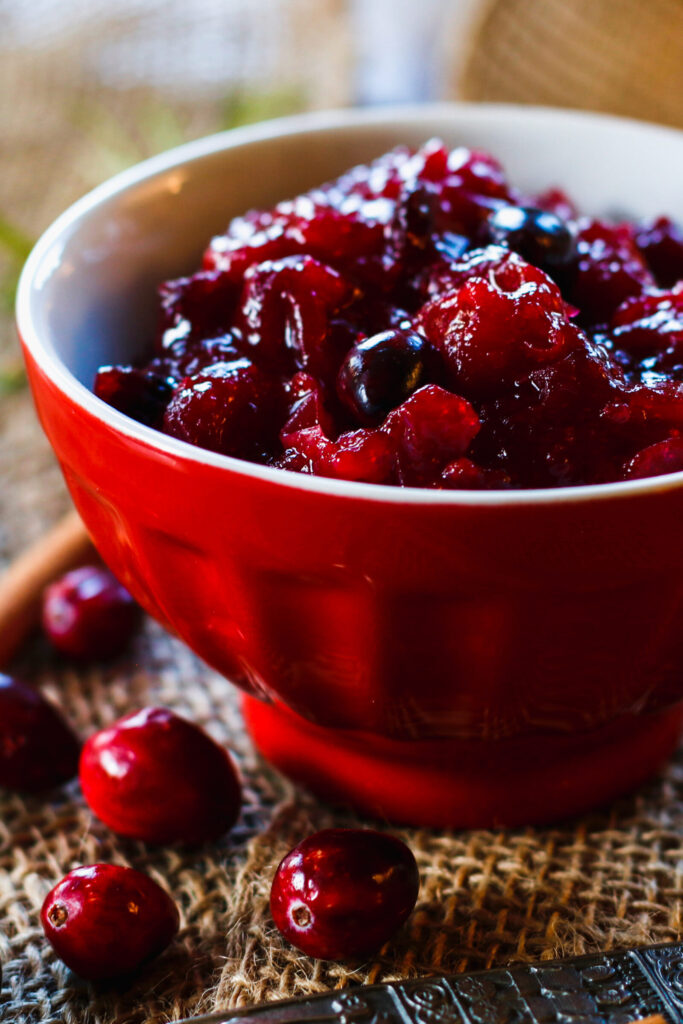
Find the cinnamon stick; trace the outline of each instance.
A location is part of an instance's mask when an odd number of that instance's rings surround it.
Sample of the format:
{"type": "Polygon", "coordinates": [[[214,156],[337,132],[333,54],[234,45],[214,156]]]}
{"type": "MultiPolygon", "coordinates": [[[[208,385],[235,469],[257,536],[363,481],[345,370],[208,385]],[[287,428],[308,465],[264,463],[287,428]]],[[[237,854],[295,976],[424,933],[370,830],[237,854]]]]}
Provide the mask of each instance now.
{"type": "Polygon", "coordinates": [[[40,618],[42,592],[47,585],[62,574],[97,557],[88,534],[78,514],[73,510],[22,554],[17,559],[0,579],[0,666],[6,666],[38,623],[40,618]]]}

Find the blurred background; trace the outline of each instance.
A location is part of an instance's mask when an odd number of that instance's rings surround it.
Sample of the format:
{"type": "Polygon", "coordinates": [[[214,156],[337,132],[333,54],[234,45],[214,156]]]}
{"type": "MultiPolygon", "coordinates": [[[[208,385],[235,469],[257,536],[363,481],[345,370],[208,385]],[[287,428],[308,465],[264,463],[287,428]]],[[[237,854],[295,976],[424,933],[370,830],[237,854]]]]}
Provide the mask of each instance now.
{"type": "Polygon", "coordinates": [[[7,555],[53,518],[65,500],[59,477],[37,429],[26,390],[11,313],[18,272],[35,238],[65,206],[111,174],[154,153],[200,135],[257,120],[308,109],[438,99],[494,100],[581,107],[683,126],[683,0],[192,0],[0,0],[0,479],[0,554],[7,555]],[[40,510],[31,482],[44,474],[54,474],[54,487],[40,486],[40,510]]]}

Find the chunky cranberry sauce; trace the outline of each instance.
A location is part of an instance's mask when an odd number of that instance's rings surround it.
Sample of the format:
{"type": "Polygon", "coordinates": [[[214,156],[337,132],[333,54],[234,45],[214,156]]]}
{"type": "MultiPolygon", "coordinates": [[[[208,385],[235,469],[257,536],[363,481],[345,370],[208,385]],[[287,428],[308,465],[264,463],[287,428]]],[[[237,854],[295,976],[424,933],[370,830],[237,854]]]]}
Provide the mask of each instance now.
{"type": "Polygon", "coordinates": [[[356,481],[446,489],[555,487],[630,479],[683,470],[683,229],[666,217],[639,223],[613,223],[580,215],[568,197],[556,188],[531,197],[512,187],[494,157],[461,147],[451,150],[435,139],[414,152],[402,147],[269,211],[249,211],[211,241],[197,273],[161,285],[159,329],[152,354],[140,365],[101,367],[94,386],[97,395],[119,410],[170,435],[210,450],[293,471],[356,481]]]}

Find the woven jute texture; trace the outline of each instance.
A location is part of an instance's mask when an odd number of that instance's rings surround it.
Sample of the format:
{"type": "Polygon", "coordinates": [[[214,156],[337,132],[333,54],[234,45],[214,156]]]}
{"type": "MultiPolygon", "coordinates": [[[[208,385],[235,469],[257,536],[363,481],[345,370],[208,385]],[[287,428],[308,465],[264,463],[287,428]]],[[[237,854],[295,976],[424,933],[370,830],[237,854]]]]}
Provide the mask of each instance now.
{"type": "Polygon", "coordinates": [[[683,4],[678,0],[481,0],[468,51],[454,72],[458,80],[454,91],[464,99],[542,104],[599,110],[683,127],[683,4]]]}

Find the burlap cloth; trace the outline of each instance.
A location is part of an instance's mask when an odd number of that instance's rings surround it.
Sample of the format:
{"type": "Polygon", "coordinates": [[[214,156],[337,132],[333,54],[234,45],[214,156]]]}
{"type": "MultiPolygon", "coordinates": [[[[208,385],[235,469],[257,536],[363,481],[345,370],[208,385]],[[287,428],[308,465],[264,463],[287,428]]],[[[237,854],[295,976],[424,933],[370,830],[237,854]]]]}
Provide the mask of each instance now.
{"type": "MultiPolygon", "coordinates": [[[[75,782],[47,800],[0,794],[0,1022],[85,1024],[137,1024],[175,1020],[193,1013],[402,976],[481,968],[518,958],[533,959],[678,938],[683,894],[683,760],[675,761],[664,775],[621,803],[560,827],[512,831],[452,833],[398,830],[416,854],[423,880],[419,903],[407,926],[373,961],[351,967],[312,961],[289,947],[274,929],[266,907],[272,873],[285,851],[313,829],[356,821],[349,813],[329,808],[285,782],[258,760],[244,735],[235,692],[179,643],[149,621],[128,656],[109,666],[78,669],[53,657],[39,639],[29,647],[19,668],[58,701],[84,737],[135,706],[161,701],[207,727],[236,753],[245,781],[245,806],[237,828],[220,843],[197,851],[159,850],[116,839],[88,813],[75,782]],[[146,870],[170,890],[182,912],[179,940],[129,988],[94,988],[78,981],[54,956],[41,935],[38,910],[47,891],[71,867],[106,859],[146,870]]],[[[79,44],[59,38],[37,56],[17,45],[0,59],[0,215],[30,239],[68,202],[116,169],[162,147],[245,117],[237,96],[192,102],[192,97],[175,95],[171,104],[145,85],[104,89],[86,58],[98,28],[85,18],[79,44]]],[[[27,391],[15,388],[17,349],[9,314],[0,321],[0,562],[4,563],[53,521],[68,504],[59,473],[36,422],[27,391]]],[[[349,99],[352,91],[342,73],[343,34],[331,32],[344,4],[303,1],[289,7],[299,18],[293,33],[318,32],[306,51],[294,48],[289,57],[297,69],[298,106],[330,105],[349,99]]],[[[513,87],[498,84],[503,65],[520,79],[521,98],[553,99],[553,91],[529,96],[530,58],[517,67],[504,41],[473,63],[472,96],[513,87]]],[[[14,237],[0,247],[0,285],[7,304],[23,243],[14,237]]],[[[515,10],[532,4],[490,5],[483,22],[488,38],[504,40],[515,10]]],[[[265,104],[249,107],[250,115],[276,113],[284,104],[280,93],[265,104]]],[[[106,39],[116,38],[127,26],[114,16],[106,39]]],[[[680,13],[679,0],[669,0],[669,10],[680,13]]]]}
{"type": "MultiPolygon", "coordinates": [[[[473,9],[473,24],[464,44],[461,38],[457,44],[460,59],[449,61],[449,72],[453,91],[463,99],[558,105],[606,112],[683,127],[683,4],[678,0],[478,0],[473,9]]],[[[446,41],[446,50],[453,54],[453,44],[446,41]]]]}

